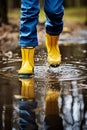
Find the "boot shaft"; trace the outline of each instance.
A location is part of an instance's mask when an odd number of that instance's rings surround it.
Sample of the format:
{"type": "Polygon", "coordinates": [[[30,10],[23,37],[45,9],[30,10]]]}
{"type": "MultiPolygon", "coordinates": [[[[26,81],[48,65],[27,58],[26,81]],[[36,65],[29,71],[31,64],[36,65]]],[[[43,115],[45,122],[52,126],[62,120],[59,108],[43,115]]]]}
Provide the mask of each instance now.
{"type": "Polygon", "coordinates": [[[48,54],[51,50],[55,50],[53,51],[58,50],[56,51],[60,50],[58,48],[58,44],[59,36],[58,35],[56,36],[52,36],[48,34],[46,34],[46,45],[48,54]]]}
{"type": "Polygon", "coordinates": [[[22,64],[20,70],[19,69],[18,73],[20,76],[25,75],[29,75],[33,74],[34,68],[34,54],[35,48],[21,48],[22,62],[22,64]]]}
{"type": "Polygon", "coordinates": [[[50,65],[52,66],[56,66],[60,64],[61,62],[61,56],[59,47],[58,42],[59,38],[58,34],[57,36],[52,36],[48,34],[46,34],[46,46],[48,54],[47,60],[50,65]]]}
{"type": "Polygon", "coordinates": [[[22,60],[22,64],[26,63],[24,62],[29,62],[29,64],[32,64],[30,65],[34,66],[34,54],[35,48],[21,48],[22,60]]]}

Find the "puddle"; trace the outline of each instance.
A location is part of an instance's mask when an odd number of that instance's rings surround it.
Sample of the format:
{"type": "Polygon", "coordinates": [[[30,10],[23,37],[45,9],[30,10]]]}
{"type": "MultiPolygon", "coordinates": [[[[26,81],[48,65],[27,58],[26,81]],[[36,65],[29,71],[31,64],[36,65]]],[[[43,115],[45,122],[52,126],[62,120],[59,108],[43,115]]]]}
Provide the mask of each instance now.
{"type": "Polygon", "coordinates": [[[26,79],[22,79],[18,78],[18,74],[17,73],[18,69],[20,66],[20,58],[21,57],[8,60],[8,62],[4,61],[5,62],[0,62],[0,130],[59,130],[87,130],[87,90],[87,44],[69,44],[65,43],[62,45],[60,45],[60,47],[62,55],[62,62],[60,66],[56,68],[49,67],[47,63],[46,62],[46,56],[47,58],[46,50],[44,47],[35,53],[35,62],[34,75],[31,77],[26,79]]]}

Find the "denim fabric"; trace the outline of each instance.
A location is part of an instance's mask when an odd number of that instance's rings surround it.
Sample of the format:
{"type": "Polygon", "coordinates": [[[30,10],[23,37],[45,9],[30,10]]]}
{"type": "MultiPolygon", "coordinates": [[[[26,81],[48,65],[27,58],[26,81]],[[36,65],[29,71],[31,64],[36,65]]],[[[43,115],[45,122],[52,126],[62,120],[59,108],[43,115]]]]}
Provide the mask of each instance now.
{"type": "Polygon", "coordinates": [[[37,46],[38,45],[37,38],[37,33],[36,26],[38,22],[38,15],[40,7],[39,6],[39,0],[21,0],[21,13],[20,28],[20,35],[19,44],[23,47],[33,46],[37,46]]]}
{"type": "MultiPolygon", "coordinates": [[[[37,35],[37,31],[36,27],[38,22],[38,15],[40,10],[39,1],[40,0],[21,0],[21,11],[20,28],[20,34],[19,43],[21,47],[27,47],[32,46],[34,47],[38,45],[37,35]]],[[[46,32],[51,35],[59,35],[62,31],[63,27],[63,23],[62,19],[64,12],[63,4],[62,6],[64,0],[45,0],[44,8],[46,15],[46,22],[45,24],[46,32]]]]}
{"type": "Polygon", "coordinates": [[[52,0],[54,1],[50,0],[45,0],[45,4],[44,8],[46,15],[46,23],[45,24],[46,32],[51,35],[59,35],[62,31],[63,27],[63,23],[62,19],[64,12],[63,1],[65,0],[52,0]]]}

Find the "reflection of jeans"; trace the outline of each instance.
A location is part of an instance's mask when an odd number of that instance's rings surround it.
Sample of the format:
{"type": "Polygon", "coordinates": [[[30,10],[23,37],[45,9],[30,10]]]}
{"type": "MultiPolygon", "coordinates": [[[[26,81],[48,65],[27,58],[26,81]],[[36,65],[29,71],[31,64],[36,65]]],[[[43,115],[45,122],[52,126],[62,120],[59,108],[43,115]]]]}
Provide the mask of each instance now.
{"type": "MultiPolygon", "coordinates": [[[[38,45],[37,38],[37,33],[36,26],[38,21],[39,5],[39,0],[21,0],[21,13],[20,30],[20,42],[19,40],[20,46],[26,47],[29,46],[36,46],[38,45]]],[[[63,26],[62,18],[63,16],[64,9],[62,4],[64,0],[45,0],[44,9],[45,9],[46,17],[46,21],[45,25],[46,29],[46,32],[51,35],[57,35],[61,33],[63,26]]]]}
{"type": "Polygon", "coordinates": [[[45,122],[44,128],[45,126],[45,130],[63,130],[62,118],[60,116],[56,115],[48,115],[50,116],[46,116],[45,119],[44,124],[45,122]]]}
{"type": "Polygon", "coordinates": [[[21,101],[19,101],[19,111],[20,109],[19,118],[19,130],[38,130],[38,128],[36,123],[36,119],[35,112],[33,112],[33,109],[35,109],[37,105],[37,103],[35,102],[21,101]]]}

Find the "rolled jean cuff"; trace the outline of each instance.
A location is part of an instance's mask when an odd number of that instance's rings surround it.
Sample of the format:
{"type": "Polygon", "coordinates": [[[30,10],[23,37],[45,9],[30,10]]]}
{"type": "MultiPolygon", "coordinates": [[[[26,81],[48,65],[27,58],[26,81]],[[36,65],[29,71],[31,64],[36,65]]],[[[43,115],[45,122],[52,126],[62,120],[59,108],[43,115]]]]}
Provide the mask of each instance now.
{"type": "Polygon", "coordinates": [[[19,40],[19,46],[24,47],[34,47],[38,46],[38,44],[37,39],[35,42],[35,38],[33,42],[31,38],[31,41],[30,39],[28,43],[28,40],[21,40],[23,39],[19,40]]]}
{"type": "Polygon", "coordinates": [[[57,26],[52,27],[48,26],[46,28],[46,33],[50,34],[51,35],[58,35],[62,32],[63,28],[63,22],[61,22],[61,24],[56,27],[57,26]]]}

